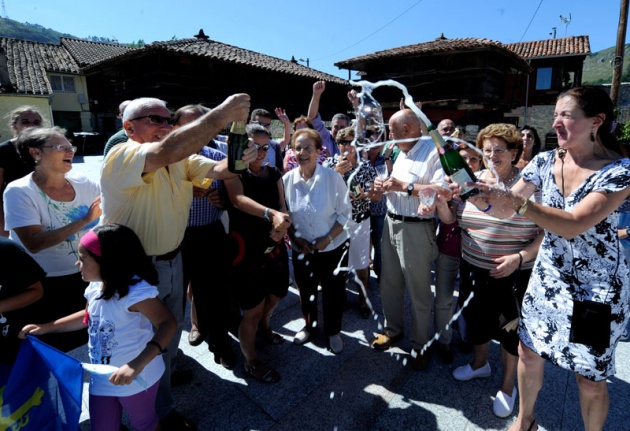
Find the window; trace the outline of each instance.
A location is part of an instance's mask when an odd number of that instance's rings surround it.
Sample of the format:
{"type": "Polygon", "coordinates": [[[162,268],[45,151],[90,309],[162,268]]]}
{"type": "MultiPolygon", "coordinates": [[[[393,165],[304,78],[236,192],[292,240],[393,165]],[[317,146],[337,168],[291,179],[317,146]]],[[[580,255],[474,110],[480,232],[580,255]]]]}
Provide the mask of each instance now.
{"type": "Polygon", "coordinates": [[[546,90],[551,89],[552,75],[552,70],[551,66],[546,68],[541,68],[537,69],[536,82],[536,90],[546,90]]]}
{"type": "Polygon", "coordinates": [[[50,80],[53,91],[68,92],[75,92],[75,84],[74,77],[70,76],[51,75],[50,80]]]}

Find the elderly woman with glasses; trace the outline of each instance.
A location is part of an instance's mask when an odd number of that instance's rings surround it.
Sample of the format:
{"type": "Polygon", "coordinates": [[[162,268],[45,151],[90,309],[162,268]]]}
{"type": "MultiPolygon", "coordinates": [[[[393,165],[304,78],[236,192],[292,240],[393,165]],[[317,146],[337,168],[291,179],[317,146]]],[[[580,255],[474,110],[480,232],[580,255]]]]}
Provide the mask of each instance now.
{"type": "MultiPolygon", "coordinates": [[[[492,216],[492,205],[479,209],[469,201],[459,206],[457,218],[461,230],[460,305],[474,293],[469,305],[463,309],[468,341],[473,345],[474,357],[471,363],[460,366],[453,371],[453,378],[462,381],[491,376],[491,370],[488,357],[491,339],[496,339],[501,343],[502,374],[501,385],[493,403],[493,411],[496,416],[506,418],[513,412],[517,391],[515,384],[519,340],[515,328],[510,329],[505,325],[517,316],[542,237],[542,231],[532,222],[518,213],[502,220],[492,216]]],[[[515,126],[508,124],[491,124],[480,131],[477,137],[477,146],[482,152],[487,169],[477,172],[478,180],[488,183],[501,183],[508,189],[519,180],[521,173],[516,164],[523,149],[520,133],[515,126]]]]}
{"type": "MultiPolygon", "coordinates": [[[[40,310],[36,317],[38,323],[51,321],[85,307],[84,291],[88,283],[84,282],[77,266],[79,240],[90,228],[96,225],[101,214],[99,185],[79,174],[71,173],[73,158],[77,148],[69,143],[65,136],[65,130],[56,128],[28,128],[17,137],[16,145],[24,159],[30,158],[34,163],[34,171],[8,185],[4,193],[5,226],[10,232],[10,239],[23,246],[48,275],[43,281],[44,295],[39,304],[40,310]]],[[[83,330],[61,335],[55,334],[46,335],[43,339],[61,350],[68,351],[87,342],[87,334],[83,330]]]]}
{"type": "Polygon", "coordinates": [[[258,157],[249,164],[248,170],[236,177],[223,181],[233,207],[228,208],[230,223],[230,233],[236,245],[237,252],[233,262],[233,287],[243,315],[238,331],[240,346],[245,359],[245,372],[260,381],[267,383],[275,383],[281,378],[279,373],[259,360],[255,346],[256,333],[270,344],[281,344],[284,340],[281,335],[272,331],[270,324],[271,315],[281,300],[288,293],[289,279],[288,252],[283,240],[291,223],[291,218],[287,212],[281,171],[264,163],[269,147],[270,132],[261,125],[251,124],[247,126],[247,134],[258,150],[258,157]]]}
{"type": "MultiPolygon", "coordinates": [[[[299,164],[296,158],[296,155],[293,148],[287,148],[285,154],[283,164],[285,173],[299,166],[299,164]]],[[[308,118],[304,116],[300,116],[294,120],[293,125],[293,131],[296,132],[304,128],[315,129],[313,123],[308,118]]],[[[323,164],[326,160],[328,158],[329,154],[326,148],[322,146],[319,153],[318,162],[319,164],[323,164]]]]}

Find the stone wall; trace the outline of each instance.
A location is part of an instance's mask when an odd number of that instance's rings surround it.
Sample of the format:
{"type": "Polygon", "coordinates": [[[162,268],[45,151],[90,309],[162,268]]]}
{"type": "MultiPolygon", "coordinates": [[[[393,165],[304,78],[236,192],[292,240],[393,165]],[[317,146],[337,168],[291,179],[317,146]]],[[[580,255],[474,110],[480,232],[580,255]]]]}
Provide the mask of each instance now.
{"type": "MultiPolygon", "coordinates": [[[[617,106],[618,112],[616,120],[618,123],[622,123],[624,124],[630,121],[630,83],[622,83],[620,87],[617,106]]],[[[611,86],[610,84],[600,85],[610,95],[611,86]]]]}
{"type": "MultiPolygon", "coordinates": [[[[521,127],[525,124],[535,127],[544,145],[546,134],[556,135],[552,127],[554,109],[556,105],[537,105],[527,108],[527,118],[525,119],[524,107],[517,108],[505,114],[505,118],[518,118],[518,126],[521,127]]],[[[617,123],[625,123],[630,121],[630,83],[622,83],[619,93],[617,123]]],[[[610,94],[610,84],[599,86],[605,91],[610,94]]],[[[555,144],[555,138],[548,140],[547,145],[553,147],[555,144]]]]}

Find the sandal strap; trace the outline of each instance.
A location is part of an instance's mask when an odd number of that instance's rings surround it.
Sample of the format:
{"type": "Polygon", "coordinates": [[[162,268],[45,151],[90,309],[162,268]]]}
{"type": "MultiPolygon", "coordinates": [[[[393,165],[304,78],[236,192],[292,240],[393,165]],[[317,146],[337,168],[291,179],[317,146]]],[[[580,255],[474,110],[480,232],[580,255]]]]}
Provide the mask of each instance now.
{"type": "Polygon", "coordinates": [[[280,378],[279,373],[270,367],[261,362],[259,362],[253,365],[244,364],[245,371],[257,380],[267,383],[273,383],[277,382],[280,378]]]}

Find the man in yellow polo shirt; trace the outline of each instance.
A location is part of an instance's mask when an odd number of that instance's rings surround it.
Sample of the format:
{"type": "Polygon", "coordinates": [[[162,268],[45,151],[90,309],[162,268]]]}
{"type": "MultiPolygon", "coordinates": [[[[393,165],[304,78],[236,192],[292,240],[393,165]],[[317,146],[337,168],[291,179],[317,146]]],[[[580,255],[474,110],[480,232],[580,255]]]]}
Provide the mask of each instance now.
{"type": "MultiPolygon", "coordinates": [[[[249,95],[244,94],[232,95],[213,110],[186,126],[173,130],[170,113],[164,101],[152,98],[134,99],[126,108],[123,115],[123,126],[130,140],[112,148],[105,158],[101,172],[102,213],[102,223],[120,223],[133,229],[139,237],[146,251],[152,258],[159,275],[159,296],[178,321],[178,330],[164,353],[166,370],[161,380],[156,403],[157,412],[164,430],[178,430],[195,429],[196,425],[174,410],[174,402],[170,386],[171,371],[177,352],[184,320],[184,300],[182,264],[179,248],[184,236],[192,199],[192,181],[207,178],[227,179],[236,176],[228,171],[226,160],[218,162],[196,155],[200,148],[232,121],[246,121],[250,107],[249,95]]],[[[247,164],[258,155],[251,142],[243,157],[247,164]]]]}

